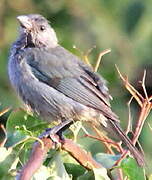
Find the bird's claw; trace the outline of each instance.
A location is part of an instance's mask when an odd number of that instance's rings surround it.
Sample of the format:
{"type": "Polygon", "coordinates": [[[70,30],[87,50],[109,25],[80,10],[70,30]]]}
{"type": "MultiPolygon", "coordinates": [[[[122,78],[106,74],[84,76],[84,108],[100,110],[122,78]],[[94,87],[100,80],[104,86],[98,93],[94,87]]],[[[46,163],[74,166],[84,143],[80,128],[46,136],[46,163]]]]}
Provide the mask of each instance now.
{"type": "Polygon", "coordinates": [[[63,134],[62,136],[62,132],[68,128],[73,122],[74,121],[68,120],[65,121],[56,126],[55,127],[46,129],[46,131],[42,133],[39,137],[40,139],[45,138],[50,138],[54,144],[53,148],[56,149],[56,148],[60,148],[61,146],[61,141],[65,140],[64,139],[63,134]]]}

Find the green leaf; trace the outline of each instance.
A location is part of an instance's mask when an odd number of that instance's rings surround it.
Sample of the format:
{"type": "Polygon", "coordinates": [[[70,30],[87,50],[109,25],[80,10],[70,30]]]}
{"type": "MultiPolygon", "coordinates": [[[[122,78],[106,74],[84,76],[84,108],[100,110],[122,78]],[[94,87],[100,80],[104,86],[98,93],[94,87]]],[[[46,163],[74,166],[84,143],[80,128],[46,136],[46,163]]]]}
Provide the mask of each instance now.
{"type": "Polygon", "coordinates": [[[10,148],[8,147],[12,147],[16,145],[27,138],[28,137],[27,134],[24,133],[24,132],[17,130],[13,133],[8,133],[7,142],[6,140],[5,147],[10,148]]]}
{"type": "Polygon", "coordinates": [[[81,166],[77,164],[71,163],[64,163],[65,167],[66,170],[68,174],[72,174],[73,177],[77,178],[79,176],[84,174],[86,170],[86,169],[81,166]]]}
{"type": "Polygon", "coordinates": [[[52,159],[50,163],[50,168],[51,170],[50,175],[51,175],[49,179],[50,180],[71,180],[71,179],[66,171],[66,170],[61,159],[60,152],[57,152],[52,159]]]}
{"type": "Polygon", "coordinates": [[[144,180],[146,179],[145,176],[144,168],[138,166],[137,162],[132,158],[127,158],[123,160],[120,166],[122,169],[125,175],[128,176],[129,180],[136,180],[134,179],[139,180],[144,180]]]}
{"type": "Polygon", "coordinates": [[[16,156],[19,157],[20,161],[22,164],[26,164],[28,159],[29,159],[31,152],[33,142],[31,140],[30,143],[28,139],[26,142],[25,140],[25,142],[20,144],[14,148],[13,148],[15,152],[16,150],[16,156]]]}
{"type": "Polygon", "coordinates": [[[109,180],[111,179],[107,176],[107,172],[105,168],[99,168],[97,169],[95,168],[91,171],[86,172],[84,175],[83,175],[79,177],[78,176],[78,180],[109,180]]]}
{"type": "Polygon", "coordinates": [[[87,170],[82,166],[68,153],[64,151],[61,152],[62,156],[62,160],[64,163],[65,168],[68,174],[70,174],[74,177],[76,178],[81,175],[85,173],[84,172],[87,170]]]}
{"type": "Polygon", "coordinates": [[[116,162],[121,156],[119,155],[112,155],[103,153],[99,153],[95,155],[95,157],[96,161],[100,163],[101,165],[102,163],[102,166],[108,169],[113,167],[113,166],[116,162]]]}
{"type": "Polygon", "coordinates": [[[25,111],[22,109],[18,109],[14,111],[13,110],[9,117],[7,121],[6,128],[7,132],[13,132],[17,130],[18,129],[22,130],[26,130],[29,133],[34,133],[35,137],[36,136],[40,134],[40,132],[44,131],[45,128],[48,128],[48,123],[45,122],[29,114],[25,111]]]}
{"type": "Polygon", "coordinates": [[[24,140],[28,137],[36,137],[41,134],[41,132],[48,128],[49,124],[32,116],[22,109],[18,109],[16,110],[11,112],[10,116],[9,116],[6,124],[7,138],[8,136],[7,141],[5,146],[7,147],[14,146],[24,140]]]}
{"type": "Polygon", "coordinates": [[[93,171],[85,171],[87,172],[77,178],[77,180],[95,180],[94,174],[93,171]]]}

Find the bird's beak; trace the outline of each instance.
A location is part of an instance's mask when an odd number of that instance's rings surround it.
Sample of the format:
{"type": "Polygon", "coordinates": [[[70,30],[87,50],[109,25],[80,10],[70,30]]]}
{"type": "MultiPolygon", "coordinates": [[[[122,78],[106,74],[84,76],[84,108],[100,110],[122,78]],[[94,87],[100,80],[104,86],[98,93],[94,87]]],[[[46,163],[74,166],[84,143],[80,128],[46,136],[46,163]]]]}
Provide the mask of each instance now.
{"type": "Polygon", "coordinates": [[[29,17],[25,15],[20,15],[22,16],[18,16],[17,19],[22,27],[26,28],[27,29],[31,29],[32,27],[32,23],[29,17]]]}

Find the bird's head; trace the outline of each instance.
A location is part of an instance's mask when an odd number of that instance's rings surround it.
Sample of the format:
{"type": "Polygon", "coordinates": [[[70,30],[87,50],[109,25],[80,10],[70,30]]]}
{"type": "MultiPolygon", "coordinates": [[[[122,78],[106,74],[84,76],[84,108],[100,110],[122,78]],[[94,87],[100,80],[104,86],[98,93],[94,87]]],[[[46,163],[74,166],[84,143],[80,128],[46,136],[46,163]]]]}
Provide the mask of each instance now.
{"type": "Polygon", "coordinates": [[[20,38],[26,38],[26,46],[29,47],[53,47],[57,46],[58,43],[55,31],[51,27],[48,22],[43,16],[36,14],[32,14],[28,15],[22,15],[17,17],[18,22],[19,20],[20,28],[20,38]]]}

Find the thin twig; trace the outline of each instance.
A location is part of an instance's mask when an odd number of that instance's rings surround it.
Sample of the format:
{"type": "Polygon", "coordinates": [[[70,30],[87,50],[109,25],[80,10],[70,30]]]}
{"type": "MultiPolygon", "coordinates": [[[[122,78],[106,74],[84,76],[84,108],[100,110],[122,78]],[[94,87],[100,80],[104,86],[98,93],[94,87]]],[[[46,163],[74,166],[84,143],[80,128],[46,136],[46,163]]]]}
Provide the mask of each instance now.
{"type": "MultiPolygon", "coordinates": [[[[150,102],[152,98],[152,95],[149,99],[147,93],[145,86],[145,82],[146,72],[145,70],[144,73],[142,81],[142,86],[145,96],[145,98],[143,97],[142,96],[128,81],[128,79],[123,77],[119,70],[117,66],[116,67],[120,77],[122,80],[127,90],[128,90],[138,103],[140,105],[141,109],[140,115],[136,124],[135,132],[132,134],[134,134],[133,138],[132,143],[135,145],[138,140],[139,137],[141,133],[141,131],[143,127],[145,120],[149,114],[151,109],[152,109],[152,103],[150,102]]],[[[127,149],[127,151],[123,153],[122,157],[127,155],[129,151],[127,149]]]]}
{"type": "Polygon", "coordinates": [[[144,124],[145,120],[150,112],[151,108],[151,104],[148,103],[147,105],[147,102],[146,102],[142,104],[144,105],[143,106],[141,110],[139,118],[137,122],[135,131],[133,141],[132,139],[133,144],[137,144],[136,143],[140,135],[142,128],[144,124]]]}
{"type": "Polygon", "coordinates": [[[149,102],[148,97],[145,85],[146,71],[145,69],[142,81],[142,86],[145,96],[145,97],[147,101],[148,103],[148,100],[149,102]]]}
{"type": "Polygon", "coordinates": [[[128,155],[129,151],[130,150],[124,150],[122,154],[121,153],[121,158],[117,160],[114,166],[120,165],[118,164],[128,155]]]}
{"type": "Polygon", "coordinates": [[[124,84],[124,85],[126,88],[134,98],[135,98],[138,103],[141,108],[142,106],[142,102],[143,104],[144,99],[140,93],[128,82],[128,79],[123,77],[118,68],[116,64],[115,66],[116,68],[118,73],[124,84]]]}
{"type": "Polygon", "coordinates": [[[118,171],[118,180],[123,180],[123,172],[121,168],[119,168],[118,171]]]}
{"type": "Polygon", "coordinates": [[[107,54],[111,52],[111,49],[107,49],[105,50],[100,53],[96,62],[96,64],[94,68],[94,72],[97,72],[98,69],[101,61],[101,58],[106,54],[107,54]]]}
{"type": "Polygon", "coordinates": [[[152,99],[152,96],[149,97],[149,103],[152,99]]]}
{"type": "MultiPolygon", "coordinates": [[[[122,151],[122,148],[120,148],[120,146],[118,145],[119,144],[113,141],[111,139],[105,139],[101,137],[97,137],[89,134],[85,134],[85,137],[89,137],[89,138],[95,139],[99,141],[102,141],[103,143],[107,143],[113,145],[114,147],[118,149],[118,152],[122,153],[123,151],[122,151]]],[[[110,154],[114,154],[114,152],[112,151],[110,152],[110,154]]],[[[111,149],[110,149],[111,150],[111,149]]]]}
{"type": "Polygon", "coordinates": [[[11,108],[12,107],[9,107],[0,112],[0,116],[1,116],[8,112],[11,108]]]}
{"type": "Polygon", "coordinates": [[[87,64],[92,67],[92,66],[88,58],[89,54],[93,51],[92,50],[96,48],[96,46],[94,46],[90,48],[83,56],[84,56],[84,60],[86,63],[87,64]]]}
{"type": "Polygon", "coordinates": [[[132,96],[127,104],[128,108],[128,122],[126,132],[126,136],[131,130],[132,132],[132,121],[131,114],[130,105],[133,99],[133,96],[132,96]]]}
{"type": "Polygon", "coordinates": [[[103,142],[103,144],[105,145],[106,148],[108,153],[110,153],[110,154],[114,154],[113,150],[112,151],[111,144],[108,143],[107,141],[108,141],[108,137],[105,137],[102,132],[97,129],[95,126],[92,126],[96,134],[97,134],[98,137],[99,137],[99,139],[102,139],[100,141],[103,142]],[[103,140],[103,141],[102,141],[103,140]]]}
{"type": "Polygon", "coordinates": [[[0,135],[1,133],[0,142],[0,147],[4,147],[5,144],[7,140],[7,133],[5,128],[3,124],[0,124],[0,135]]]}

